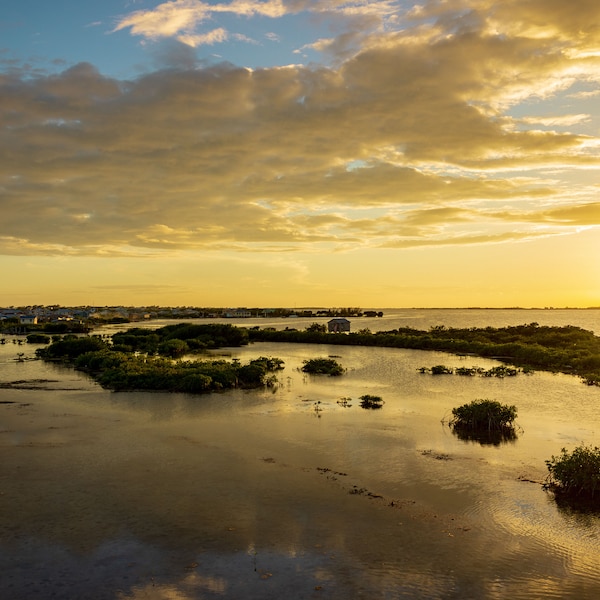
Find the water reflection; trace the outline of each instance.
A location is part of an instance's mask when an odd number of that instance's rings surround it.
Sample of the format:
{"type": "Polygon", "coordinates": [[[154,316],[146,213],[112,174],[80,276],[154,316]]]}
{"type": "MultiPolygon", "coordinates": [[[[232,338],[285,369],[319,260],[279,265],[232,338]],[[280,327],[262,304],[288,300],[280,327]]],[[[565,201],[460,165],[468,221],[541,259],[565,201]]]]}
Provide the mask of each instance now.
{"type": "MultiPolygon", "coordinates": [[[[35,598],[153,599],[248,598],[466,598],[599,597],[600,516],[559,508],[539,485],[546,473],[544,460],[567,444],[593,440],[600,425],[597,404],[600,391],[581,385],[576,379],[540,373],[507,379],[426,377],[416,371],[424,363],[461,364],[458,357],[388,349],[336,348],[268,344],[231,350],[232,357],[278,356],[287,362],[278,389],[193,396],[139,393],[115,394],[97,388],[84,375],[42,363],[2,364],[2,380],[49,379],[72,382],[73,389],[0,389],[0,420],[0,597],[15,600],[35,598]],[[439,422],[452,408],[481,396],[517,405],[524,434],[495,444],[460,438],[439,422]],[[297,370],[304,359],[336,352],[348,372],[341,378],[304,377],[297,370]],[[380,410],[362,410],[359,399],[367,393],[385,399],[380,410]]],[[[496,364],[481,359],[484,368],[496,364]]]]}
{"type": "Polygon", "coordinates": [[[556,491],[549,491],[549,493],[554,500],[559,511],[565,518],[581,525],[588,526],[591,524],[597,523],[600,516],[600,498],[597,494],[594,498],[588,498],[562,494],[556,491]]]}
{"type": "Polygon", "coordinates": [[[499,446],[503,444],[513,444],[517,441],[518,437],[516,430],[512,427],[484,430],[475,430],[471,428],[459,427],[455,425],[450,427],[453,434],[462,441],[467,442],[473,442],[478,443],[483,446],[490,445],[495,446],[499,446]]]}

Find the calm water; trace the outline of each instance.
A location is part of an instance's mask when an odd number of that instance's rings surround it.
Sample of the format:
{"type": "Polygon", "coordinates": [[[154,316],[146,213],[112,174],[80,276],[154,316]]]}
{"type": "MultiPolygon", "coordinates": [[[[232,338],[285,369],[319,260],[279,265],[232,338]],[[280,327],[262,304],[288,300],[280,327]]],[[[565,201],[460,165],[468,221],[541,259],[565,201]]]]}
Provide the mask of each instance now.
{"type": "MultiPolygon", "coordinates": [[[[396,598],[600,598],[600,517],[561,510],[539,484],[546,477],[545,459],[581,443],[600,445],[600,389],[587,387],[573,377],[543,373],[500,379],[421,375],[417,368],[437,364],[490,367],[495,362],[408,350],[273,344],[261,344],[217,353],[246,360],[260,355],[277,356],[287,361],[277,389],[198,396],[105,392],[80,373],[39,362],[15,362],[17,352],[33,353],[34,348],[10,343],[0,346],[0,382],[26,381],[18,386],[38,389],[0,389],[0,599],[141,599],[396,598]],[[521,433],[516,441],[498,446],[461,441],[442,423],[453,407],[479,397],[518,405],[521,433]],[[340,378],[307,377],[297,370],[305,358],[336,355],[348,372],[340,378]],[[362,410],[356,400],[365,392],[382,396],[386,405],[379,411],[362,410]],[[346,408],[338,403],[341,397],[352,399],[346,408]]],[[[401,320],[413,327],[529,324],[573,324],[594,330],[599,311],[400,311],[362,326],[393,330],[401,320]]]]}
{"type": "MultiPolygon", "coordinates": [[[[488,309],[382,309],[383,317],[350,317],[353,332],[365,328],[375,331],[385,331],[405,327],[426,330],[433,326],[444,325],[448,327],[466,328],[471,327],[502,327],[526,324],[535,322],[540,325],[559,326],[574,325],[600,334],[600,309],[488,309]]],[[[330,319],[325,317],[308,318],[271,318],[213,319],[215,320],[192,319],[185,322],[204,323],[208,322],[227,323],[247,327],[257,326],[281,329],[290,328],[304,329],[313,322],[325,323],[330,319]]],[[[134,324],[137,326],[154,328],[174,323],[174,320],[158,320],[134,324]]],[[[103,331],[112,332],[130,328],[132,324],[120,324],[102,328],[103,331]]]]}

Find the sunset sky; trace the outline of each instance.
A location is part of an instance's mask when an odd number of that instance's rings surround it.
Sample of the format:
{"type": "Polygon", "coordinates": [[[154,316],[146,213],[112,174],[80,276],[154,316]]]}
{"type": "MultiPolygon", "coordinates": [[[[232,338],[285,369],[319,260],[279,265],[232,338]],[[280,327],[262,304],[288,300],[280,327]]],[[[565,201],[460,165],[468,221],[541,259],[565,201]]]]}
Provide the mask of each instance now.
{"type": "Polygon", "coordinates": [[[600,1],[594,0],[446,0],[422,1],[234,0],[230,2],[132,0],[21,0],[0,6],[0,306],[39,304],[86,305],[452,307],[475,306],[600,306],[600,1]]]}

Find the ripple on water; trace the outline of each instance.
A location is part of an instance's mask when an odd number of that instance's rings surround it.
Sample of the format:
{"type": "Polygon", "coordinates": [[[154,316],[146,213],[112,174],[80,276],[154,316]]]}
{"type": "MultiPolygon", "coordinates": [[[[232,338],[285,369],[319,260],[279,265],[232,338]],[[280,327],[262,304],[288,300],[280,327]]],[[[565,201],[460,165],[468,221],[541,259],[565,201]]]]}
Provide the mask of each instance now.
{"type": "MultiPolygon", "coordinates": [[[[530,561],[539,555],[541,561],[551,560],[555,562],[554,568],[562,573],[562,586],[553,586],[551,582],[539,581],[538,584],[548,595],[543,597],[565,597],[565,586],[575,589],[588,586],[598,586],[600,582],[600,572],[598,568],[600,561],[600,515],[586,514],[560,509],[551,494],[544,491],[540,485],[528,482],[514,481],[500,485],[499,493],[488,499],[486,508],[491,514],[496,525],[511,535],[526,539],[528,550],[526,559],[530,561]]],[[[522,570],[524,557],[520,553],[506,559],[514,563],[515,571],[522,570]]]]}

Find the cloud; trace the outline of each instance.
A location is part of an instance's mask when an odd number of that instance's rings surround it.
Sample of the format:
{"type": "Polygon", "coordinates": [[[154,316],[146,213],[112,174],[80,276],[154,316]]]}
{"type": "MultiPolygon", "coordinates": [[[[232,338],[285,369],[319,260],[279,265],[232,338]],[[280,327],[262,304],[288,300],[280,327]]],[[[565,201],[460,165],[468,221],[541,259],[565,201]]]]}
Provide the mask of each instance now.
{"type": "Polygon", "coordinates": [[[151,50],[155,65],[160,69],[168,68],[181,70],[192,69],[196,68],[199,64],[199,62],[192,44],[182,43],[176,40],[169,39],[156,43],[151,50]]]}
{"type": "Polygon", "coordinates": [[[584,91],[578,92],[571,94],[570,95],[571,98],[582,99],[594,98],[598,96],[600,96],[600,90],[593,90],[591,91],[584,91]]]}
{"type": "Polygon", "coordinates": [[[566,115],[547,117],[523,117],[520,121],[526,124],[538,124],[549,127],[568,127],[589,121],[592,117],[588,114],[577,114],[573,115],[566,115]]]}
{"type": "Polygon", "coordinates": [[[484,244],[501,244],[509,242],[516,242],[529,241],[535,238],[547,237],[549,234],[545,232],[536,233],[534,232],[506,232],[501,234],[464,235],[442,238],[444,239],[399,239],[383,244],[382,247],[402,249],[424,247],[465,246],[471,245],[476,246],[484,244]]]}
{"type": "Polygon", "coordinates": [[[129,28],[132,34],[152,39],[174,36],[179,33],[191,31],[199,24],[209,19],[211,14],[210,5],[194,0],[175,0],[160,4],[152,10],[139,10],[121,18],[113,30],[114,32],[129,28]]]}
{"type": "Polygon", "coordinates": [[[181,43],[186,44],[194,48],[203,45],[213,45],[217,43],[221,43],[227,41],[231,35],[223,28],[216,28],[206,33],[200,34],[187,34],[178,36],[178,39],[181,43]]]}
{"type": "MultiPolygon", "coordinates": [[[[282,0],[238,0],[213,4],[196,0],[172,0],[159,4],[154,9],[138,10],[118,18],[112,33],[128,29],[132,35],[152,40],[171,37],[195,47],[202,45],[225,41],[230,36],[216,35],[215,32],[225,32],[224,27],[214,28],[210,31],[198,31],[206,22],[215,20],[222,16],[230,15],[249,18],[260,17],[275,19],[304,12],[314,15],[320,20],[332,22],[335,29],[362,31],[379,27],[384,19],[395,13],[397,9],[397,3],[388,0],[370,1],[363,0],[353,1],[336,1],[324,0],[309,2],[303,0],[286,2],[282,0]]],[[[251,40],[242,34],[236,33],[237,39],[241,41],[251,40]]],[[[266,34],[272,36],[277,34],[266,34]]]]}
{"type": "MultiPolygon", "coordinates": [[[[398,15],[398,28],[374,33],[372,29],[357,31],[350,44],[344,30],[328,44],[340,61],[328,67],[293,65],[251,70],[227,64],[204,67],[196,60],[193,44],[165,38],[156,49],[157,71],[127,82],[106,77],[84,62],[53,76],[18,68],[0,75],[0,204],[0,252],[142,256],[187,250],[314,252],[362,247],[492,243],[576,231],[579,226],[598,226],[597,186],[573,174],[599,167],[597,135],[590,134],[588,116],[572,98],[567,111],[556,110],[535,116],[536,103],[549,101],[580,83],[589,86],[600,79],[600,61],[589,53],[600,45],[597,2],[571,1],[570,12],[587,11],[587,17],[566,16],[561,4],[527,1],[500,3],[451,0],[424,4],[420,11],[398,15]],[[540,131],[540,127],[570,128],[568,132],[540,131]],[[510,116],[515,108],[528,117],[510,116]]],[[[327,3],[234,3],[215,5],[180,0],[129,15],[117,26],[154,38],[201,35],[195,29],[218,9],[244,15],[326,10],[327,3]]],[[[347,12],[388,14],[391,3],[338,4],[347,12]]]]}
{"type": "MultiPolygon", "coordinates": [[[[152,9],[136,11],[120,18],[114,28],[113,32],[129,29],[131,34],[154,40],[167,37],[173,37],[184,43],[188,43],[194,47],[205,44],[212,44],[225,41],[228,37],[224,28],[215,28],[208,32],[197,32],[198,27],[222,13],[248,17],[259,15],[274,18],[283,16],[287,11],[280,0],[261,2],[238,0],[228,3],[209,4],[198,0],[174,0],[160,4],[152,9]]],[[[244,38],[242,34],[236,34],[244,38]]]]}
{"type": "Polygon", "coordinates": [[[600,226],[600,203],[596,202],[590,202],[585,204],[580,204],[568,206],[563,206],[531,212],[523,212],[518,215],[513,212],[501,212],[495,215],[498,218],[514,222],[517,218],[523,222],[531,222],[541,224],[550,224],[559,226],[578,227],[600,226]]]}

